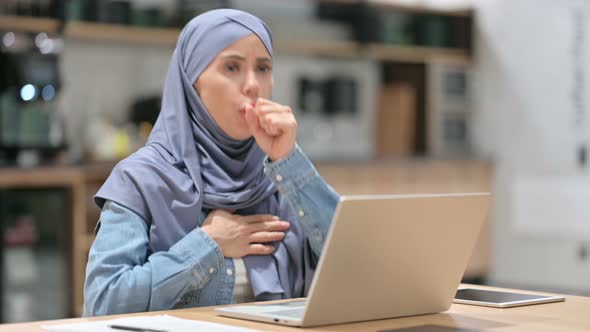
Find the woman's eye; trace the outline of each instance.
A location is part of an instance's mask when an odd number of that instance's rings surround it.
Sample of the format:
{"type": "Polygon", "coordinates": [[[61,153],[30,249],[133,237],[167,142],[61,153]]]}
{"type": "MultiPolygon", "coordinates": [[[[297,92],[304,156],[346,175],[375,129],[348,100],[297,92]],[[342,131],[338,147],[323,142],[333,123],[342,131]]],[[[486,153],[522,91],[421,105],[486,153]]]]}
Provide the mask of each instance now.
{"type": "Polygon", "coordinates": [[[237,72],[239,70],[239,66],[235,64],[227,64],[226,67],[227,70],[231,72],[237,72]]]}
{"type": "Polygon", "coordinates": [[[261,65],[258,70],[262,72],[270,72],[272,69],[272,67],[268,65],[261,65]]]}

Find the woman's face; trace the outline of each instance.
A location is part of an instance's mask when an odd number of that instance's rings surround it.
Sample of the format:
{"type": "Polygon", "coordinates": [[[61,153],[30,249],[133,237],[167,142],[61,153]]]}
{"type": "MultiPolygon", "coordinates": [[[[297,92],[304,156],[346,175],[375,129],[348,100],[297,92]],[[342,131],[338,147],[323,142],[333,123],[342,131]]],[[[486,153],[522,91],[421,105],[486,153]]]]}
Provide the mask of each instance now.
{"type": "Polygon", "coordinates": [[[211,115],[219,127],[230,137],[237,140],[245,140],[251,136],[244,115],[244,105],[249,104],[253,105],[258,98],[269,98],[271,94],[273,85],[272,72],[272,60],[263,43],[254,33],[235,42],[218,54],[195,82],[194,87],[211,115]]]}

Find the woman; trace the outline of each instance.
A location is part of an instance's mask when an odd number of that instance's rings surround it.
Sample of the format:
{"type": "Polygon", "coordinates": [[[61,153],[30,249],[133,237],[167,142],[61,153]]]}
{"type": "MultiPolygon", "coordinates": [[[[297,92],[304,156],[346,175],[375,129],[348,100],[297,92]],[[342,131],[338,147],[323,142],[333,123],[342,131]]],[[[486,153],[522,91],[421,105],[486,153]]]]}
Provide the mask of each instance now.
{"type": "Polygon", "coordinates": [[[260,19],[241,11],[223,9],[205,13],[193,19],[182,31],[170,64],[164,87],[161,113],[145,146],[118,164],[94,199],[102,210],[87,267],[84,295],[84,315],[102,315],[297,297],[306,295],[339,197],[322,179],[295,143],[297,123],[290,108],[269,100],[273,88],[271,31],[260,19]]]}

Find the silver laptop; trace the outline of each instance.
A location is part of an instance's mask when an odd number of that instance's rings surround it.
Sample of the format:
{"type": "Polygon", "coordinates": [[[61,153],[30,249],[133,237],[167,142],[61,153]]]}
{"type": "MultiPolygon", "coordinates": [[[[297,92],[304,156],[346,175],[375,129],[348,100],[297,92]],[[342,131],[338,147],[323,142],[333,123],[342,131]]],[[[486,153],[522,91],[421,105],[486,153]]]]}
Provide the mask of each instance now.
{"type": "Polygon", "coordinates": [[[216,313],[220,315],[278,324],[303,327],[390,318],[435,313],[447,310],[452,302],[487,214],[490,197],[489,193],[468,193],[464,194],[367,196],[343,196],[339,203],[307,298],[278,303],[261,303],[217,308],[216,313]]]}

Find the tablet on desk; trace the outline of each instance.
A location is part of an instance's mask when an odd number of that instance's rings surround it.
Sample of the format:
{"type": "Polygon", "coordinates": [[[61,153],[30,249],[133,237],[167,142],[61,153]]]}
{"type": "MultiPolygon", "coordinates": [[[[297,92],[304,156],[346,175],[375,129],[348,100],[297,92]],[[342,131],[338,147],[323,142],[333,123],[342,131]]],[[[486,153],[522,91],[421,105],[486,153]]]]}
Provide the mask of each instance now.
{"type": "Polygon", "coordinates": [[[484,306],[504,308],[527,305],[545,303],[564,301],[566,298],[559,296],[551,296],[521,293],[497,291],[469,288],[458,289],[453,303],[477,305],[484,306]]]}

